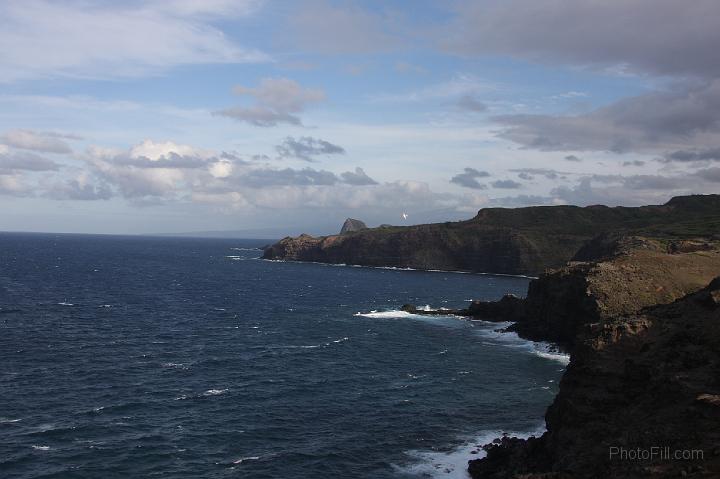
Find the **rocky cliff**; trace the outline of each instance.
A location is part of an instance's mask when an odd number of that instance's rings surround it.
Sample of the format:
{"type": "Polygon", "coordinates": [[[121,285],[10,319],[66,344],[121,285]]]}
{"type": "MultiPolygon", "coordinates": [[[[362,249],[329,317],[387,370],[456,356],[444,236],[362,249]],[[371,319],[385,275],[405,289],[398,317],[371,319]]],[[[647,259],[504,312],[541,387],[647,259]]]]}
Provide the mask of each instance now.
{"type": "Polygon", "coordinates": [[[669,303],[701,288],[720,273],[720,242],[703,240],[667,240],[633,236],[602,235],[587,243],[566,266],[545,272],[529,283],[527,296],[523,299],[508,295],[499,301],[474,301],[464,310],[419,311],[407,304],[403,309],[421,314],[458,314],[493,321],[511,321],[516,322],[510,329],[527,339],[551,341],[571,350],[578,332],[584,325],[626,314],[632,314],[648,306],[669,303]]]}
{"type": "Polygon", "coordinates": [[[639,207],[635,208],[595,206],[586,207],[562,206],[518,208],[514,209],[492,208],[482,209],[472,220],[405,227],[386,226],[323,237],[304,235],[295,238],[287,237],[266,249],[263,258],[271,259],[382,266],[536,275],[549,268],[558,268],[566,264],[587,241],[604,232],[641,234],[664,238],[709,237],[720,234],[720,195],[698,195],[674,198],[664,205],[639,207]]]}
{"type": "Polygon", "coordinates": [[[631,314],[623,314],[584,326],[578,336],[570,364],[560,384],[560,392],[546,414],[547,432],[540,437],[528,439],[504,438],[497,444],[486,446],[487,458],[470,461],[469,470],[473,478],[501,479],[510,478],[539,479],[561,478],[720,477],[720,276],[703,289],[669,304],[647,307],[631,314]]]}
{"type": "Polygon", "coordinates": [[[536,439],[505,438],[486,447],[488,457],[470,462],[469,470],[474,478],[507,479],[678,477],[720,477],[720,276],[720,245],[717,241],[693,238],[674,239],[618,235],[602,235],[588,242],[565,267],[545,273],[530,283],[526,299],[508,296],[494,302],[474,302],[464,310],[418,311],[407,305],[404,309],[423,314],[463,314],[490,320],[517,321],[511,328],[528,339],[556,341],[572,352],[571,361],[561,383],[558,395],[546,414],[547,433],[536,439]]]}

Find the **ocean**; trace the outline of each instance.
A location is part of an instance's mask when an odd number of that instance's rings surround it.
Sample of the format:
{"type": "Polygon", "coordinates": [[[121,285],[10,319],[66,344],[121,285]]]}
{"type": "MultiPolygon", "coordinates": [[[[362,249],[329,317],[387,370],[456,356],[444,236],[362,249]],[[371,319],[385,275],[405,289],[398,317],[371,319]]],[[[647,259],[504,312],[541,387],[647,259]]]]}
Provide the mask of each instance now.
{"type": "Polygon", "coordinates": [[[504,325],[453,317],[426,317],[400,312],[403,303],[459,308],[472,299],[497,299],[506,293],[525,295],[528,278],[266,261],[259,259],[262,241],[247,240],[0,233],[0,477],[7,478],[380,478],[465,478],[467,461],[483,455],[478,446],[505,432],[525,435],[543,432],[543,414],[553,398],[568,359],[545,346],[496,331],[504,325]]]}

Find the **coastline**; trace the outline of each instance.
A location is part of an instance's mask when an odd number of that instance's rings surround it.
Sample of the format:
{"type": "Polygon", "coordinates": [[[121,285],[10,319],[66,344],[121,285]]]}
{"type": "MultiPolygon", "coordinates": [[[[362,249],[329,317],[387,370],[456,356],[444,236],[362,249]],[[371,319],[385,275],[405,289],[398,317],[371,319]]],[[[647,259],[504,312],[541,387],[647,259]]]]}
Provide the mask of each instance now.
{"type": "MultiPolygon", "coordinates": [[[[546,430],[540,437],[526,439],[505,437],[486,445],[487,457],[469,461],[469,471],[473,479],[509,479],[634,477],[645,474],[661,477],[706,475],[708,468],[696,463],[616,464],[607,460],[607,444],[617,443],[629,447],[648,444],[644,425],[632,417],[625,417],[630,404],[641,403],[664,409],[680,395],[688,408],[682,413],[669,407],[662,420],[653,422],[653,437],[662,437],[667,445],[691,445],[694,431],[703,429],[708,418],[720,418],[720,391],[707,371],[715,362],[720,366],[720,330],[714,328],[712,318],[720,315],[720,235],[717,230],[720,195],[674,197],[665,204],[632,208],[585,207],[558,207],[481,210],[472,221],[397,228],[372,228],[331,236],[286,238],[264,249],[263,259],[343,266],[492,275],[478,271],[510,270],[496,275],[530,279],[526,297],[506,296],[497,301],[473,301],[465,308],[431,310],[407,304],[400,310],[409,315],[459,316],[505,325],[502,335],[511,333],[524,340],[550,344],[572,354],[557,395],[545,414],[546,430]],[[692,337],[678,328],[704,329],[704,337],[692,337]],[[704,371],[695,384],[677,379],[704,371]],[[689,356],[678,363],[676,354],[689,356]],[[668,382],[674,384],[672,392],[666,391],[668,382]],[[549,224],[558,226],[551,232],[545,227],[549,224]],[[602,447],[588,441],[592,436],[602,447]],[[703,305],[699,311],[695,305],[699,300],[703,305]]],[[[720,457],[720,436],[716,445],[702,443],[720,457]]],[[[712,471],[720,473],[720,459],[711,462],[712,471]]]]}
{"type": "MultiPolygon", "coordinates": [[[[560,382],[560,390],[546,413],[547,431],[535,438],[506,437],[483,446],[488,454],[483,458],[468,457],[472,478],[509,478],[521,475],[528,478],[553,477],[634,477],[656,471],[658,477],[692,473],[705,474],[709,468],[697,463],[609,464],[604,451],[586,444],[587,452],[572,445],[588,442],[588,430],[596,430],[600,444],[610,444],[620,433],[633,435],[641,425],[624,416],[624,407],[613,406],[630,402],[656,404],[662,409],[675,396],[651,391],[667,386],[666,370],[678,370],[681,377],[715,364],[709,358],[717,356],[717,346],[710,346],[720,335],[712,320],[720,321],[720,277],[720,247],[714,242],[685,241],[668,245],[653,238],[631,237],[601,237],[581,251],[584,261],[575,261],[562,268],[549,271],[529,283],[527,297],[506,296],[498,301],[475,301],[463,309],[435,309],[405,304],[401,311],[409,315],[463,317],[501,326],[499,335],[512,334],[529,342],[540,341],[558,345],[560,350],[571,352],[569,364],[560,382]],[[700,338],[677,332],[681,328],[703,328],[708,331],[700,338]],[[636,361],[646,362],[641,372],[627,369],[636,361]],[[692,354],[677,365],[673,354],[692,354]],[[592,426],[595,417],[607,417],[596,426],[592,426]],[[615,381],[628,382],[629,386],[615,386],[615,381]],[[645,359],[654,349],[658,350],[651,359],[645,359]],[[589,404],[578,411],[578,404],[589,404]],[[695,352],[683,353],[684,348],[695,352]]],[[[702,429],[701,421],[720,416],[720,408],[708,409],[703,404],[720,405],[720,395],[711,380],[715,376],[704,373],[694,384],[677,385],[674,394],[682,394],[692,413],[687,418],[671,408],[655,428],[668,444],[687,445],[695,430],[702,429]]],[[[647,444],[647,439],[637,438],[621,444],[630,446],[647,444]]]]}
{"type": "Polygon", "coordinates": [[[315,261],[292,260],[284,259],[269,259],[258,256],[257,260],[279,263],[313,264],[317,265],[333,267],[365,268],[391,270],[394,271],[409,271],[422,272],[443,273],[462,274],[488,276],[508,277],[530,279],[538,279],[538,276],[532,276],[520,274],[510,274],[500,273],[480,272],[461,270],[424,269],[418,268],[408,268],[389,266],[374,266],[357,264],[335,263],[331,263],[315,261]]]}

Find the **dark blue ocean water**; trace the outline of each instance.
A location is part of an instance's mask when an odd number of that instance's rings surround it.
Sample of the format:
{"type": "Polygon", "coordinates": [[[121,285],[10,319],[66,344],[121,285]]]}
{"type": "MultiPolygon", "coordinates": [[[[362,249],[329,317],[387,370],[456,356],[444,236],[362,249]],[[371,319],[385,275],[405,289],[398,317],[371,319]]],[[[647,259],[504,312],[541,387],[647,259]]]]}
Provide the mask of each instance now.
{"type": "Polygon", "coordinates": [[[455,307],[472,298],[495,299],[508,292],[524,294],[528,281],[522,278],[258,261],[260,241],[51,235],[1,234],[0,239],[0,478],[225,478],[359,478],[464,477],[464,467],[478,443],[502,431],[531,432],[541,427],[545,409],[552,399],[564,364],[541,347],[495,331],[497,325],[456,318],[431,318],[398,313],[399,306],[406,302],[455,307]]]}

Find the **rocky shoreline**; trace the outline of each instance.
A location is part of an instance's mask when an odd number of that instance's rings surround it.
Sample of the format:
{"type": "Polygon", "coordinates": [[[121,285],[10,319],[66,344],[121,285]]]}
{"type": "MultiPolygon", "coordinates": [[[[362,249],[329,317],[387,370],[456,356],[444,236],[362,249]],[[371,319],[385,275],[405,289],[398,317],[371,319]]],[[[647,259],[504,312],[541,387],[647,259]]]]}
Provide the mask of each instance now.
{"type": "Polygon", "coordinates": [[[525,298],[506,296],[497,301],[475,301],[463,309],[425,310],[406,304],[402,309],[415,314],[468,316],[489,321],[513,322],[509,329],[528,340],[553,342],[572,356],[561,382],[559,392],[546,414],[546,433],[526,439],[505,437],[485,446],[486,457],[469,461],[469,471],[474,479],[536,479],[670,477],[720,477],[720,194],[675,197],[663,205],[634,208],[595,206],[582,208],[567,206],[480,210],[475,218],[462,222],[412,226],[367,228],[360,221],[348,219],[340,235],[288,237],[264,249],[264,259],[536,276],[525,298]]]}
{"type": "Polygon", "coordinates": [[[469,470],[473,478],[504,478],[543,479],[558,478],[716,477],[720,476],[720,294],[720,246],[715,242],[695,239],[670,242],[645,237],[601,235],[579,251],[567,266],[546,273],[530,283],[527,298],[507,296],[496,302],[473,302],[468,308],[453,310],[423,310],[407,304],[402,309],[417,314],[453,314],[493,321],[514,321],[511,329],[526,339],[552,341],[571,353],[571,362],[560,384],[560,392],[546,414],[547,432],[538,438],[523,439],[506,437],[486,446],[487,457],[469,462],[469,470]],[[662,457],[662,451],[702,451],[703,458],[678,459],[662,457]],[[658,454],[645,460],[621,459],[619,451],[654,451],[658,454]]]}

